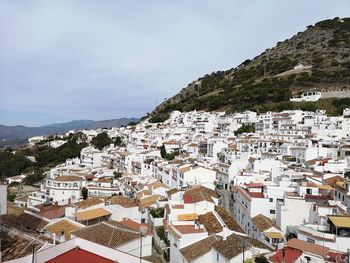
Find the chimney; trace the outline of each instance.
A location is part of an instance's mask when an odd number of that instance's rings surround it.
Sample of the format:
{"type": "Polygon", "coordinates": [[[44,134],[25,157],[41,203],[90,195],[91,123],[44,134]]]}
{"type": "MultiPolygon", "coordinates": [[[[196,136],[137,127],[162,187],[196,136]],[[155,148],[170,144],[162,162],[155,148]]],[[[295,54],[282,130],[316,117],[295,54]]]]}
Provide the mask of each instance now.
{"type": "Polygon", "coordinates": [[[225,241],[227,238],[226,233],[223,233],[223,239],[221,240],[225,241]]]}
{"type": "Polygon", "coordinates": [[[104,200],[104,205],[107,206],[107,197],[105,195],[104,200]]]}
{"type": "Polygon", "coordinates": [[[57,234],[53,233],[53,245],[57,244],[56,243],[56,235],[57,234]]]}
{"type": "Polygon", "coordinates": [[[71,198],[68,198],[68,205],[71,205],[71,198]]]}
{"type": "Polygon", "coordinates": [[[54,203],[55,208],[56,207],[58,207],[58,202],[56,200],[54,203]]]}

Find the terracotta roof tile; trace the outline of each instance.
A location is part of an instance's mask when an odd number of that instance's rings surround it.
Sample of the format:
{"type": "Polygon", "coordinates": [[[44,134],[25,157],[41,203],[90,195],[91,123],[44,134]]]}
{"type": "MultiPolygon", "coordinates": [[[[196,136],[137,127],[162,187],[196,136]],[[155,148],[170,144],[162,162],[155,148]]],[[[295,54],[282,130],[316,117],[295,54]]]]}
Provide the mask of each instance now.
{"type": "Polygon", "coordinates": [[[278,229],[279,229],[278,226],[273,223],[272,220],[261,214],[259,214],[251,219],[253,223],[257,228],[260,232],[262,232],[270,228],[270,227],[274,227],[278,229]]]}
{"type": "Polygon", "coordinates": [[[75,203],[75,204],[78,208],[83,209],[96,205],[103,203],[104,203],[104,200],[101,199],[96,197],[90,197],[85,200],[75,203]]]}
{"type": "Polygon", "coordinates": [[[139,239],[140,236],[138,232],[132,231],[131,230],[111,225],[104,222],[76,231],[76,232],[71,233],[75,236],[106,246],[113,248],[116,248],[135,239],[139,239]]]}
{"type": "Polygon", "coordinates": [[[46,230],[57,235],[57,236],[61,236],[63,235],[65,236],[65,240],[69,240],[71,236],[70,233],[81,229],[83,227],[80,227],[73,223],[65,219],[64,219],[57,222],[46,227],[46,230]]]}
{"type": "Polygon", "coordinates": [[[294,238],[294,239],[289,240],[286,244],[286,246],[292,248],[300,250],[304,252],[307,252],[312,253],[323,257],[325,256],[329,253],[329,249],[330,248],[319,245],[310,243],[309,242],[294,238]]]}
{"type": "Polygon", "coordinates": [[[37,238],[36,240],[36,236],[31,237],[26,234],[21,235],[13,234],[10,235],[4,232],[0,232],[0,237],[2,241],[1,244],[2,262],[6,262],[15,259],[27,256],[33,253],[33,247],[36,252],[46,244],[37,238]]]}
{"type": "Polygon", "coordinates": [[[192,244],[181,249],[180,251],[181,253],[187,261],[188,262],[190,262],[207,253],[210,251],[214,243],[215,243],[219,240],[221,240],[221,237],[212,235],[206,238],[192,244]]]}
{"type": "Polygon", "coordinates": [[[83,221],[90,220],[102,217],[109,216],[111,215],[111,212],[110,212],[105,209],[101,208],[97,208],[95,209],[91,209],[89,210],[76,213],[77,219],[79,221],[83,221]]]}
{"type": "Polygon", "coordinates": [[[117,196],[111,196],[107,201],[108,204],[111,205],[117,204],[126,208],[134,207],[137,206],[135,200],[127,197],[117,196]]]}
{"type": "Polygon", "coordinates": [[[228,228],[233,231],[244,233],[244,231],[236,221],[234,217],[227,212],[224,207],[219,206],[215,206],[215,210],[220,217],[228,228]]]}
{"type": "Polygon", "coordinates": [[[63,175],[63,176],[56,177],[55,180],[56,181],[82,181],[83,179],[82,177],[78,176],[67,176],[63,175]]]}
{"type": "Polygon", "coordinates": [[[270,250],[270,248],[269,248],[260,242],[254,239],[244,236],[239,236],[235,234],[232,234],[225,239],[227,240],[224,240],[214,243],[213,246],[215,249],[227,259],[229,260],[238,255],[242,252],[243,244],[244,243],[245,250],[246,249],[253,247],[270,250]]]}
{"type": "Polygon", "coordinates": [[[222,225],[220,223],[216,217],[213,212],[209,212],[203,215],[199,215],[199,222],[204,225],[205,229],[207,230],[209,235],[213,234],[214,233],[218,233],[222,231],[223,229],[222,225]]]}
{"type": "Polygon", "coordinates": [[[213,203],[214,203],[213,198],[218,198],[218,195],[215,190],[210,189],[202,186],[198,186],[189,189],[185,191],[184,195],[184,199],[185,203],[195,203],[203,201],[207,201],[213,203]]]}

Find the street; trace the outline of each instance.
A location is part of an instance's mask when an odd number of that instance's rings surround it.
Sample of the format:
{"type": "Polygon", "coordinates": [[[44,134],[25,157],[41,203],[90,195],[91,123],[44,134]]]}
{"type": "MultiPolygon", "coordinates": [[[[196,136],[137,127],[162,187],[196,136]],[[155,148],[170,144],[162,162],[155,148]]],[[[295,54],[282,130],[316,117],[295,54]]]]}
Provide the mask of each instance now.
{"type": "Polygon", "coordinates": [[[227,213],[228,211],[231,215],[233,211],[233,200],[231,198],[231,192],[223,189],[216,189],[217,193],[221,196],[222,204],[222,206],[226,209],[227,213]]]}

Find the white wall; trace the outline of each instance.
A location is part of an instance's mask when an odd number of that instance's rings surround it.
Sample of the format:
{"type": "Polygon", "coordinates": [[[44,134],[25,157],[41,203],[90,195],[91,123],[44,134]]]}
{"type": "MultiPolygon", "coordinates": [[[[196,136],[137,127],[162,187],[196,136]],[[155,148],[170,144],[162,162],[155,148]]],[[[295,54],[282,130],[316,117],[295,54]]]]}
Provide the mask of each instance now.
{"type": "MultiPolygon", "coordinates": [[[[140,256],[140,239],[137,239],[120,246],[116,248],[119,250],[135,256],[138,257],[140,256]]],[[[142,238],[142,257],[148,256],[152,255],[152,236],[147,236],[142,238]]]]}
{"type": "Polygon", "coordinates": [[[285,198],[284,204],[278,203],[276,211],[276,223],[285,234],[288,225],[293,226],[301,225],[305,223],[309,222],[312,206],[312,202],[307,202],[303,199],[299,198],[285,198]]]}
{"type": "Polygon", "coordinates": [[[7,185],[1,185],[0,183],[0,215],[7,214],[7,185]]]}

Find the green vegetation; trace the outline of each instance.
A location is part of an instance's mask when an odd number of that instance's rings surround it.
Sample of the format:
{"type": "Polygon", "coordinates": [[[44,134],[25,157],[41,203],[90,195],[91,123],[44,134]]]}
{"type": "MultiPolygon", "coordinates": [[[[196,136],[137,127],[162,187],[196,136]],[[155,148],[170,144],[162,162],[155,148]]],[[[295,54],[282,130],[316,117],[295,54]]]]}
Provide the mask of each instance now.
{"type": "Polygon", "coordinates": [[[43,169],[39,168],[33,168],[33,170],[25,179],[25,184],[32,185],[33,185],[41,181],[44,177],[43,173],[44,173],[43,169]]]}
{"type": "Polygon", "coordinates": [[[6,151],[0,151],[0,178],[2,179],[24,173],[29,174],[25,180],[25,183],[32,185],[42,180],[44,171],[49,168],[66,161],[69,158],[79,157],[81,149],[87,146],[86,138],[81,132],[76,134],[70,134],[67,139],[67,143],[57,148],[52,148],[45,145],[39,145],[31,148],[19,149],[15,153],[8,150],[6,151]],[[35,163],[28,160],[26,156],[30,156],[35,157],[36,161],[35,163]]]}
{"type": "Polygon", "coordinates": [[[344,178],[346,178],[350,179],[350,171],[348,171],[344,173],[344,178]]]}
{"type": "Polygon", "coordinates": [[[91,144],[97,148],[97,149],[101,150],[106,146],[112,143],[112,142],[107,133],[105,132],[101,132],[103,133],[100,133],[91,140],[91,144]]]}
{"type": "Polygon", "coordinates": [[[257,257],[254,259],[254,262],[259,263],[268,263],[269,262],[265,256],[261,255],[257,257]]]}
{"type": "Polygon", "coordinates": [[[67,143],[57,148],[53,148],[46,146],[41,146],[35,149],[36,153],[34,155],[36,159],[38,167],[43,167],[47,166],[51,167],[60,163],[65,162],[66,159],[72,158],[80,156],[81,149],[87,146],[88,144],[84,142],[78,143],[82,141],[78,134],[70,134],[68,138],[67,143]]]}
{"type": "Polygon", "coordinates": [[[253,124],[244,124],[238,129],[233,133],[236,135],[236,136],[243,133],[250,133],[255,132],[255,125],[253,124]]]}
{"type": "Polygon", "coordinates": [[[164,208],[162,207],[158,207],[160,208],[152,208],[149,212],[152,216],[154,218],[163,218],[164,216],[164,208]]]}
{"type": "Polygon", "coordinates": [[[83,187],[81,191],[82,193],[83,200],[86,200],[88,196],[88,189],[84,187],[83,187]]]}
{"type": "Polygon", "coordinates": [[[180,153],[177,151],[175,151],[171,153],[167,153],[165,157],[166,160],[170,161],[174,159],[175,159],[175,157],[180,153]]]}
{"type": "Polygon", "coordinates": [[[14,154],[8,151],[0,151],[0,178],[2,179],[20,174],[24,172],[28,168],[32,165],[32,162],[28,160],[25,156],[22,156],[18,154],[14,154]]]}
{"type": "Polygon", "coordinates": [[[114,146],[120,146],[122,143],[122,138],[119,136],[117,136],[114,141],[114,146]]]}
{"type": "Polygon", "coordinates": [[[158,123],[163,122],[168,119],[169,119],[170,115],[169,113],[160,113],[158,114],[157,114],[151,117],[149,120],[150,123],[158,123]]]}
{"type": "Polygon", "coordinates": [[[135,126],[139,123],[138,122],[132,121],[128,123],[127,126],[135,126]]]}
{"type": "Polygon", "coordinates": [[[339,98],[341,99],[333,98],[324,99],[314,102],[294,102],[286,101],[261,105],[256,105],[251,108],[260,113],[271,111],[295,110],[313,111],[314,113],[318,109],[322,109],[326,110],[327,114],[334,116],[338,116],[343,113],[343,109],[350,106],[350,98],[339,98]]]}
{"type": "Polygon", "coordinates": [[[162,158],[165,158],[167,153],[166,150],[165,145],[163,144],[160,149],[160,153],[162,158]]]}
{"type": "Polygon", "coordinates": [[[163,144],[160,149],[160,154],[162,158],[167,160],[169,161],[174,159],[176,155],[177,156],[179,154],[179,150],[178,152],[177,150],[171,153],[167,153],[166,149],[164,145],[165,144],[163,144]]]}
{"type": "Polygon", "coordinates": [[[165,227],[161,226],[156,228],[156,232],[159,237],[161,240],[165,240],[165,233],[164,228],[165,227]]]}
{"type": "Polygon", "coordinates": [[[9,194],[8,193],[7,198],[9,202],[14,202],[14,201],[16,197],[16,195],[14,194],[9,194]]]}
{"type": "Polygon", "coordinates": [[[120,172],[115,171],[113,172],[114,178],[115,179],[120,179],[122,177],[122,173],[120,172]]]}

